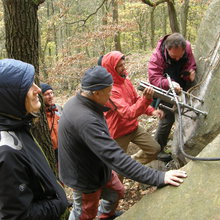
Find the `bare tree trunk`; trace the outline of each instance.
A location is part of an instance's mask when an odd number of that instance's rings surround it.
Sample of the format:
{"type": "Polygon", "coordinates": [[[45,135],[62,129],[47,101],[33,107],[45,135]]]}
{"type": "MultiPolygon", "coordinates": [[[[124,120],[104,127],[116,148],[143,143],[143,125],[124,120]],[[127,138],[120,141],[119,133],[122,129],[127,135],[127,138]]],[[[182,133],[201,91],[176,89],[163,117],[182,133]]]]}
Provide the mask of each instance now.
{"type": "Polygon", "coordinates": [[[174,6],[174,2],[173,0],[171,1],[167,1],[168,11],[170,24],[171,30],[174,34],[174,32],[179,32],[180,30],[179,31],[179,26],[177,18],[176,11],[174,6]]]}
{"type": "Polygon", "coordinates": [[[151,20],[150,24],[151,28],[151,47],[154,48],[155,44],[155,24],[154,15],[155,7],[153,7],[150,13],[150,18],[151,16],[150,22],[151,20]]]}
{"type": "MultiPolygon", "coordinates": [[[[112,0],[113,8],[113,23],[117,25],[118,25],[118,4],[117,0],[112,0]]],[[[115,50],[121,51],[121,47],[120,36],[120,32],[118,31],[116,31],[114,37],[115,50]]]]}
{"type": "Polygon", "coordinates": [[[187,29],[187,22],[188,16],[189,4],[189,0],[184,0],[184,1],[181,7],[180,20],[181,32],[184,37],[186,37],[187,29]]]}
{"type": "Polygon", "coordinates": [[[163,27],[162,28],[163,32],[163,36],[167,35],[167,15],[165,6],[163,5],[162,9],[163,19],[163,27]]]}
{"type": "MultiPolygon", "coordinates": [[[[58,60],[58,46],[57,33],[57,29],[55,23],[53,23],[53,32],[55,47],[55,56],[57,62],[58,60]]],[[[52,11],[51,15],[54,16],[55,16],[55,12],[53,0],[51,0],[51,11],[52,11]]]]}
{"type": "MultiPolygon", "coordinates": [[[[108,22],[107,18],[108,10],[107,5],[108,1],[106,1],[104,5],[104,7],[102,7],[102,24],[103,26],[107,26],[108,22]]],[[[101,46],[102,50],[101,48],[101,53],[102,55],[105,54],[106,48],[106,43],[104,39],[101,46]]]]}
{"type": "MultiPolygon", "coordinates": [[[[48,30],[47,36],[45,42],[45,43],[43,46],[40,38],[39,39],[39,58],[41,62],[41,66],[42,66],[41,72],[43,75],[44,79],[48,79],[48,74],[46,68],[47,70],[45,63],[45,59],[47,46],[50,40],[50,35],[48,30]]],[[[47,2],[47,16],[48,20],[50,16],[50,4],[51,3],[47,2]]]]}
{"type": "Polygon", "coordinates": [[[38,29],[39,31],[37,15],[38,6],[31,1],[27,1],[17,0],[16,1],[2,0],[4,8],[4,16],[6,39],[6,48],[9,59],[10,58],[18,59],[34,65],[36,70],[37,75],[39,72],[39,68],[38,55],[39,57],[38,49],[39,45],[38,44],[39,34],[38,29]]]}
{"type": "Polygon", "coordinates": [[[150,6],[151,7],[155,7],[161,4],[166,2],[167,4],[169,17],[170,25],[172,32],[179,32],[179,26],[177,17],[176,12],[176,10],[174,4],[174,0],[153,0],[155,1],[149,0],[140,0],[144,3],[150,6]]]}
{"type": "MultiPolygon", "coordinates": [[[[39,86],[39,27],[37,15],[38,5],[44,2],[43,0],[39,1],[26,0],[27,1],[19,0],[2,0],[4,8],[4,14],[6,37],[6,48],[9,58],[17,59],[34,65],[36,72],[36,82],[39,86]]],[[[56,172],[55,157],[48,129],[47,120],[44,111],[43,104],[41,110],[41,115],[38,123],[36,123],[32,131],[36,139],[42,148],[54,172],[56,172]]],[[[42,103],[42,96],[41,101],[42,103]]]]}

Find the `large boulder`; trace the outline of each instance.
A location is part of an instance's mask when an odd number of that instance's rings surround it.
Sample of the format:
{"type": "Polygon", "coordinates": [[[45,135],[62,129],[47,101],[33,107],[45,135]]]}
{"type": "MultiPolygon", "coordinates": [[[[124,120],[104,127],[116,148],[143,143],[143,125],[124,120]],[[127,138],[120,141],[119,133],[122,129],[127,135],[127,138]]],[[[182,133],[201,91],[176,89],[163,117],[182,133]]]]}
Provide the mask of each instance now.
{"type": "MultiPolygon", "coordinates": [[[[185,149],[187,153],[195,156],[211,141],[220,133],[220,112],[219,108],[220,104],[220,100],[219,96],[220,92],[220,26],[220,0],[213,0],[208,9],[200,26],[198,33],[198,38],[194,52],[198,68],[197,71],[197,85],[192,88],[192,94],[204,100],[204,104],[198,103],[200,102],[195,102],[195,106],[200,109],[208,113],[207,117],[200,115],[195,121],[186,117],[183,117],[183,127],[184,141],[185,149]]],[[[174,147],[173,151],[175,155],[179,156],[179,131],[180,130],[176,129],[174,137],[174,147]]],[[[191,116],[195,116],[195,113],[191,113],[191,116]]],[[[176,125],[178,128],[178,123],[176,125]]]]}
{"type": "MultiPolygon", "coordinates": [[[[130,209],[117,219],[120,220],[134,220],[138,219],[143,220],[220,220],[220,197],[219,199],[220,191],[219,183],[220,175],[219,169],[220,161],[214,162],[210,162],[190,161],[185,167],[181,168],[186,171],[188,176],[179,187],[167,186],[157,190],[151,194],[145,196],[130,209]]],[[[215,157],[220,154],[220,134],[197,156],[204,157],[215,157]]]]}

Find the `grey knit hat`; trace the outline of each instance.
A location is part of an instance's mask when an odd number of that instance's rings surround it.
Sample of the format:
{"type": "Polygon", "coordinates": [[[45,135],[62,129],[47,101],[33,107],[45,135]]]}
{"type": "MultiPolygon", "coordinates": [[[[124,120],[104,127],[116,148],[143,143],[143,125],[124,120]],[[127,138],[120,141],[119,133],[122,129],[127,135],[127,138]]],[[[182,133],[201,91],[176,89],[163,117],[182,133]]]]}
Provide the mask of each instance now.
{"type": "Polygon", "coordinates": [[[94,91],[103,89],[112,85],[113,83],[112,75],[103,67],[99,66],[94,66],[96,67],[91,68],[85,72],[85,73],[81,81],[81,88],[85,90],[94,91]]]}
{"type": "Polygon", "coordinates": [[[53,88],[48,84],[44,83],[40,83],[40,86],[43,94],[48,90],[53,90],[53,88]]]}

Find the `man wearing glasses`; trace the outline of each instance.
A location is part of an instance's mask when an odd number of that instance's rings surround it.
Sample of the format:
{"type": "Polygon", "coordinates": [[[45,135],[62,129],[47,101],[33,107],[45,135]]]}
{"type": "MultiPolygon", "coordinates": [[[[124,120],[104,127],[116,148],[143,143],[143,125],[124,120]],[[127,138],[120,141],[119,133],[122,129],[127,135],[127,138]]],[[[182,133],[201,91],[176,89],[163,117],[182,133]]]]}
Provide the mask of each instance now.
{"type": "Polygon", "coordinates": [[[62,107],[56,104],[55,104],[53,88],[48,84],[44,83],[42,83],[40,84],[43,96],[43,98],[46,108],[46,115],[48,123],[49,131],[51,138],[53,146],[53,148],[55,151],[56,162],[57,160],[58,162],[58,149],[57,151],[58,145],[58,121],[59,121],[62,110],[62,107]]]}

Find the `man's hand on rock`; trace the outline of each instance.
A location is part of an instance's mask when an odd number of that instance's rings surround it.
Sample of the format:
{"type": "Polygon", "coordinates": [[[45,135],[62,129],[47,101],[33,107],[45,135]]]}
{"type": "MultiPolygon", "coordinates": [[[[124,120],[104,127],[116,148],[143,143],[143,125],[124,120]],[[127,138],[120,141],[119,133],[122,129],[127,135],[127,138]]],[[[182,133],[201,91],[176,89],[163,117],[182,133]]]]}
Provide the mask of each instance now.
{"type": "Polygon", "coordinates": [[[175,186],[179,186],[180,184],[181,182],[182,184],[183,180],[182,178],[186,178],[187,176],[186,172],[181,170],[169,170],[171,171],[167,171],[165,174],[164,181],[165,184],[169,184],[175,186]]]}

